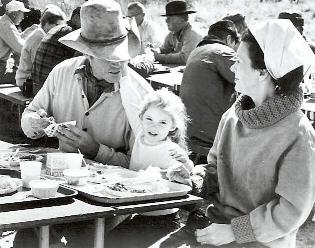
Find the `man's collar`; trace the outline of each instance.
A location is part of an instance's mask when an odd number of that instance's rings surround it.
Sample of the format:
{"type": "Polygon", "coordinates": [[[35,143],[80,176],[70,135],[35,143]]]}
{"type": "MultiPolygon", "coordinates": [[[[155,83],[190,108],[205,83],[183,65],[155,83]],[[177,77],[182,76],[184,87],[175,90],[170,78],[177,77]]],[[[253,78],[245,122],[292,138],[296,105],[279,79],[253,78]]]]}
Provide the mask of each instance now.
{"type": "Polygon", "coordinates": [[[174,34],[179,41],[181,40],[183,35],[185,31],[189,29],[191,26],[189,22],[187,22],[183,27],[182,29],[176,32],[174,32],[174,34]]]}

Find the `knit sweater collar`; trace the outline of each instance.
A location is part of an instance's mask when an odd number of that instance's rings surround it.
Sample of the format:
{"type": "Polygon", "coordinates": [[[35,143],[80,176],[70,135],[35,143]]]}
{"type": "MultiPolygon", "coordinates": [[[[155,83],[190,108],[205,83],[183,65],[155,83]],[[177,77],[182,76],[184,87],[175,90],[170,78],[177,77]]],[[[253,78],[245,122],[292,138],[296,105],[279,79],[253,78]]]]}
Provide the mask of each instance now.
{"type": "Polygon", "coordinates": [[[300,109],[303,101],[303,92],[301,88],[286,96],[280,95],[276,95],[264,101],[262,105],[256,107],[254,103],[250,97],[246,95],[241,95],[238,99],[235,104],[235,112],[240,121],[246,126],[251,129],[258,129],[267,127],[273,125],[281,120],[290,114],[300,109]]]}

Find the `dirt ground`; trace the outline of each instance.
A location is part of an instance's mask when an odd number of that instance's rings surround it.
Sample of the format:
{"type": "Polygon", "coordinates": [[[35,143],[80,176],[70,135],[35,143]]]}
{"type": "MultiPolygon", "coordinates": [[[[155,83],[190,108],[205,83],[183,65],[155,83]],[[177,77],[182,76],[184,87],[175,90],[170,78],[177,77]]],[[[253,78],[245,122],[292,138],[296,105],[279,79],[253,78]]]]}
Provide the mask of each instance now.
{"type": "MultiPolygon", "coordinates": [[[[18,116],[17,111],[17,105],[12,105],[6,101],[0,99],[0,140],[16,144],[21,143],[27,143],[31,144],[35,146],[41,146],[46,145],[45,142],[34,141],[26,138],[19,126],[18,116]]],[[[297,248],[315,248],[315,221],[311,221],[310,217],[300,229],[298,233],[297,240],[297,248]]],[[[14,232],[8,232],[0,238],[0,248],[10,248],[15,234],[14,232]]],[[[184,223],[187,216],[186,212],[182,210],[181,215],[182,222],[184,223]]],[[[205,204],[202,208],[204,210],[205,208],[205,204]]]]}

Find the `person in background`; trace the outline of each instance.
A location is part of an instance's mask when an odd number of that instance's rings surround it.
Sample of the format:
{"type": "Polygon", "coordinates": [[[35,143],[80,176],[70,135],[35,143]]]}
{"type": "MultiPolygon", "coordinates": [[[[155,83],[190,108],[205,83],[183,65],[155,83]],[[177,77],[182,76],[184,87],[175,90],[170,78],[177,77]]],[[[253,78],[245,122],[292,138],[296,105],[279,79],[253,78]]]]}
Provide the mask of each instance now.
{"type": "Polygon", "coordinates": [[[63,23],[66,18],[65,14],[57,5],[49,4],[45,9],[40,20],[40,24],[37,29],[32,32],[25,41],[22,51],[19,66],[15,76],[17,86],[22,88],[26,80],[31,77],[32,70],[32,66],[34,62],[37,49],[41,41],[48,31],[54,27],[63,23]]]}
{"type": "MultiPolygon", "coordinates": [[[[23,20],[25,12],[29,12],[29,9],[25,8],[24,4],[21,2],[13,0],[6,5],[6,12],[0,19],[0,79],[5,75],[6,69],[7,61],[12,53],[13,52],[20,55],[26,38],[37,26],[32,26],[27,29],[22,33],[17,30],[16,26],[23,20]]],[[[16,65],[18,65],[18,61],[15,61],[16,65]]]]}
{"type": "Polygon", "coordinates": [[[40,9],[33,8],[29,8],[30,10],[30,12],[25,13],[25,17],[24,18],[21,22],[19,26],[22,32],[23,31],[27,28],[33,25],[34,24],[40,24],[40,22],[41,14],[42,14],[40,9]]]}
{"type": "Polygon", "coordinates": [[[31,76],[33,80],[33,93],[34,95],[40,90],[52,69],[59,63],[76,55],[76,51],[75,50],[59,42],[58,39],[62,37],[71,32],[80,28],[80,7],[78,7],[72,11],[71,17],[66,24],[59,25],[51,29],[47,34],[42,40],[39,45],[36,52],[32,70],[31,76]]]}
{"type": "Polygon", "coordinates": [[[292,23],[303,36],[306,40],[314,53],[315,53],[315,43],[309,39],[305,37],[304,32],[304,19],[301,12],[293,9],[288,9],[288,10],[280,12],[278,16],[278,19],[287,19],[291,21],[292,23]]]}
{"type": "Polygon", "coordinates": [[[143,4],[139,2],[131,2],[128,4],[128,8],[127,17],[134,17],[136,21],[139,30],[141,42],[141,49],[140,54],[141,54],[145,53],[145,49],[148,47],[157,47],[161,45],[162,41],[161,42],[162,37],[161,33],[160,35],[158,24],[154,22],[147,19],[146,17],[145,8],[143,4]]]}
{"type": "Polygon", "coordinates": [[[166,37],[162,46],[157,49],[152,49],[154,56],[155,60],[161,63],[185,65],[188,57],[192,50],[196,48],[197,44],[201,41],[202,37],[197,31],[193,29],[188,19],[188,15],[197,12],[192,10],[187,10],[187,5],[185,1],[173,1],[166,4],[166,13],[161,15],[166,17],[166,21],[168,28],[170,32],[166,37]]]}
{"type": "Polygon", "coordinates": [[[180,95],[186,107],[188,115],[192,121],[188,123],[187,135],[189,147],[192,152],[190,157],[195,164],[207,163],[207,155],[213,144],[216,132],[222,115],[233,104],[232,97],[234,90],[234,73],[229,69],[235,62],[235,49],[239,42],[238,34],[235,26],[232,21],[224,20],[220,20],[209,27],[208,33],[193,51],[188,58],[180,89],[180,95]]]}
{"type": "MultiPolygon", "coordinates": [[[[81,151],[86,157],[105,164],[118,165],[128,168],[135,135],[140,129],[140,122],[137,114],[141,103],[145,95],[153,90],[147,81],[126,66],[128,61],[137,55],[140,50],[140,41],[133,30],[137,27],[135,22],[130,23],[123,18],[120,5],[115,0],[89,0],[82,5],[80,15],[82,27],[62,37],[59,41],[63,44],[82,53],[84,55],[65,60],[54,67],[50,73],[43,86],[23,113],[21,123],[22,130],[29,138],[36,139],[45,135],[43,129],[50,124],[49,117],[53,116],[56,122],[76,121],[76,125],[68,128],[60,127],[56,135],[59,141],[59,150],[66,152],[76,152],[81,151]]],[[[68,247],[90,247],[93,242],[94,221],[68,224],[50,228],[56,233],[66,237],[68,247]]],[[[38,242],[33,230],[25,230],[16,235],[13,247],[38,247],[38,242]]],[[[111,224],[106,225],[105,230],[109,231],[123,217],[117,216],[111,224]]],[[[112,219],[108,218],[105,223],[110,223],[112,219]]],[[[52,241],[58,241],[55,237],[52,241]]]]}
{"type": "Polygon", "coordinates": [[[245,20],[245,16],[242,12],[235,10],[234,11],[230,11],[221,19],[224,20],[228,20],[232,21],[235,25],[236,28],[239,35],[242,36],[242,35],[247,29],[247,25],[245,20]]]}

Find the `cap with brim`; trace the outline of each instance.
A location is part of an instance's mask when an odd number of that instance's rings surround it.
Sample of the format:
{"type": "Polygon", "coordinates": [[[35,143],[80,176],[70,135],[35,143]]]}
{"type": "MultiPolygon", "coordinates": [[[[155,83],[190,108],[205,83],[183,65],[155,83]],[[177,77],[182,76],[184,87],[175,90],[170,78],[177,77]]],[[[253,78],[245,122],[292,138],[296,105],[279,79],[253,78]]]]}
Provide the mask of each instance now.
{"type": "Polygon", "coordinates": [[[267,69],[271,76],[275,79],[281,78],[289,72],[303,65],[304,71],[308,70],[313,62],[315,61],[315,56],[307,43],[303,37],[289,20],[281,19],[277,19],[275,20],[270,20],[261,22],[249,27],[249,29],[258,43],[264,54],[264,61],[267,69]]]}
{"type": "Polygon", "coordinates": [[[61,43],[78,51],[84,54],[93,56],[94,57],[110,61],[126,61],[138,55],[140,48],[140,43],[137,26],[134,18],[130,19],[123,19],[121,12],[120,5],[116,2],[111,0],[107,1],[97,0],[90,0],[84,4],[81,8],[80,16],[81,20],[81,28],[68,34],[65,36],[59,39],[61,43]]]}
{"type": "Polygon", "coordinates": [[[18,1],[12,0],[14,1],[9,2],[6,6],[6,11],[9,12],[15,12],[19,11],[26,12],[30,12],[30,10],[26,8],[25,7],[23,3],[18,1]]]}
{"type": "Polygon", "coordinates": [[[232,11],[228,13],[221,19],[224,20],[229,20],[235,23],[242,21],[246,20],[245,19],[245,15],[238,11],[232,11]]]}
{"type": "Polygon", "coordinates": [[[278,19],[288,19],[292,22],[294,26],[304,26],[304,20],[301,13],[292,11],[284,11],[279,14],[278,19]]]}
{"type": "Polygon", "coordinates": [[[189,14],[196,13],[196,11],[192,10],[187,10],[187,5],[185,1],[172,1],[167,4],[165,8],[166,12],[165,14],[161,14],[161,16],[169,16],[178,15],[189,14]]]}

